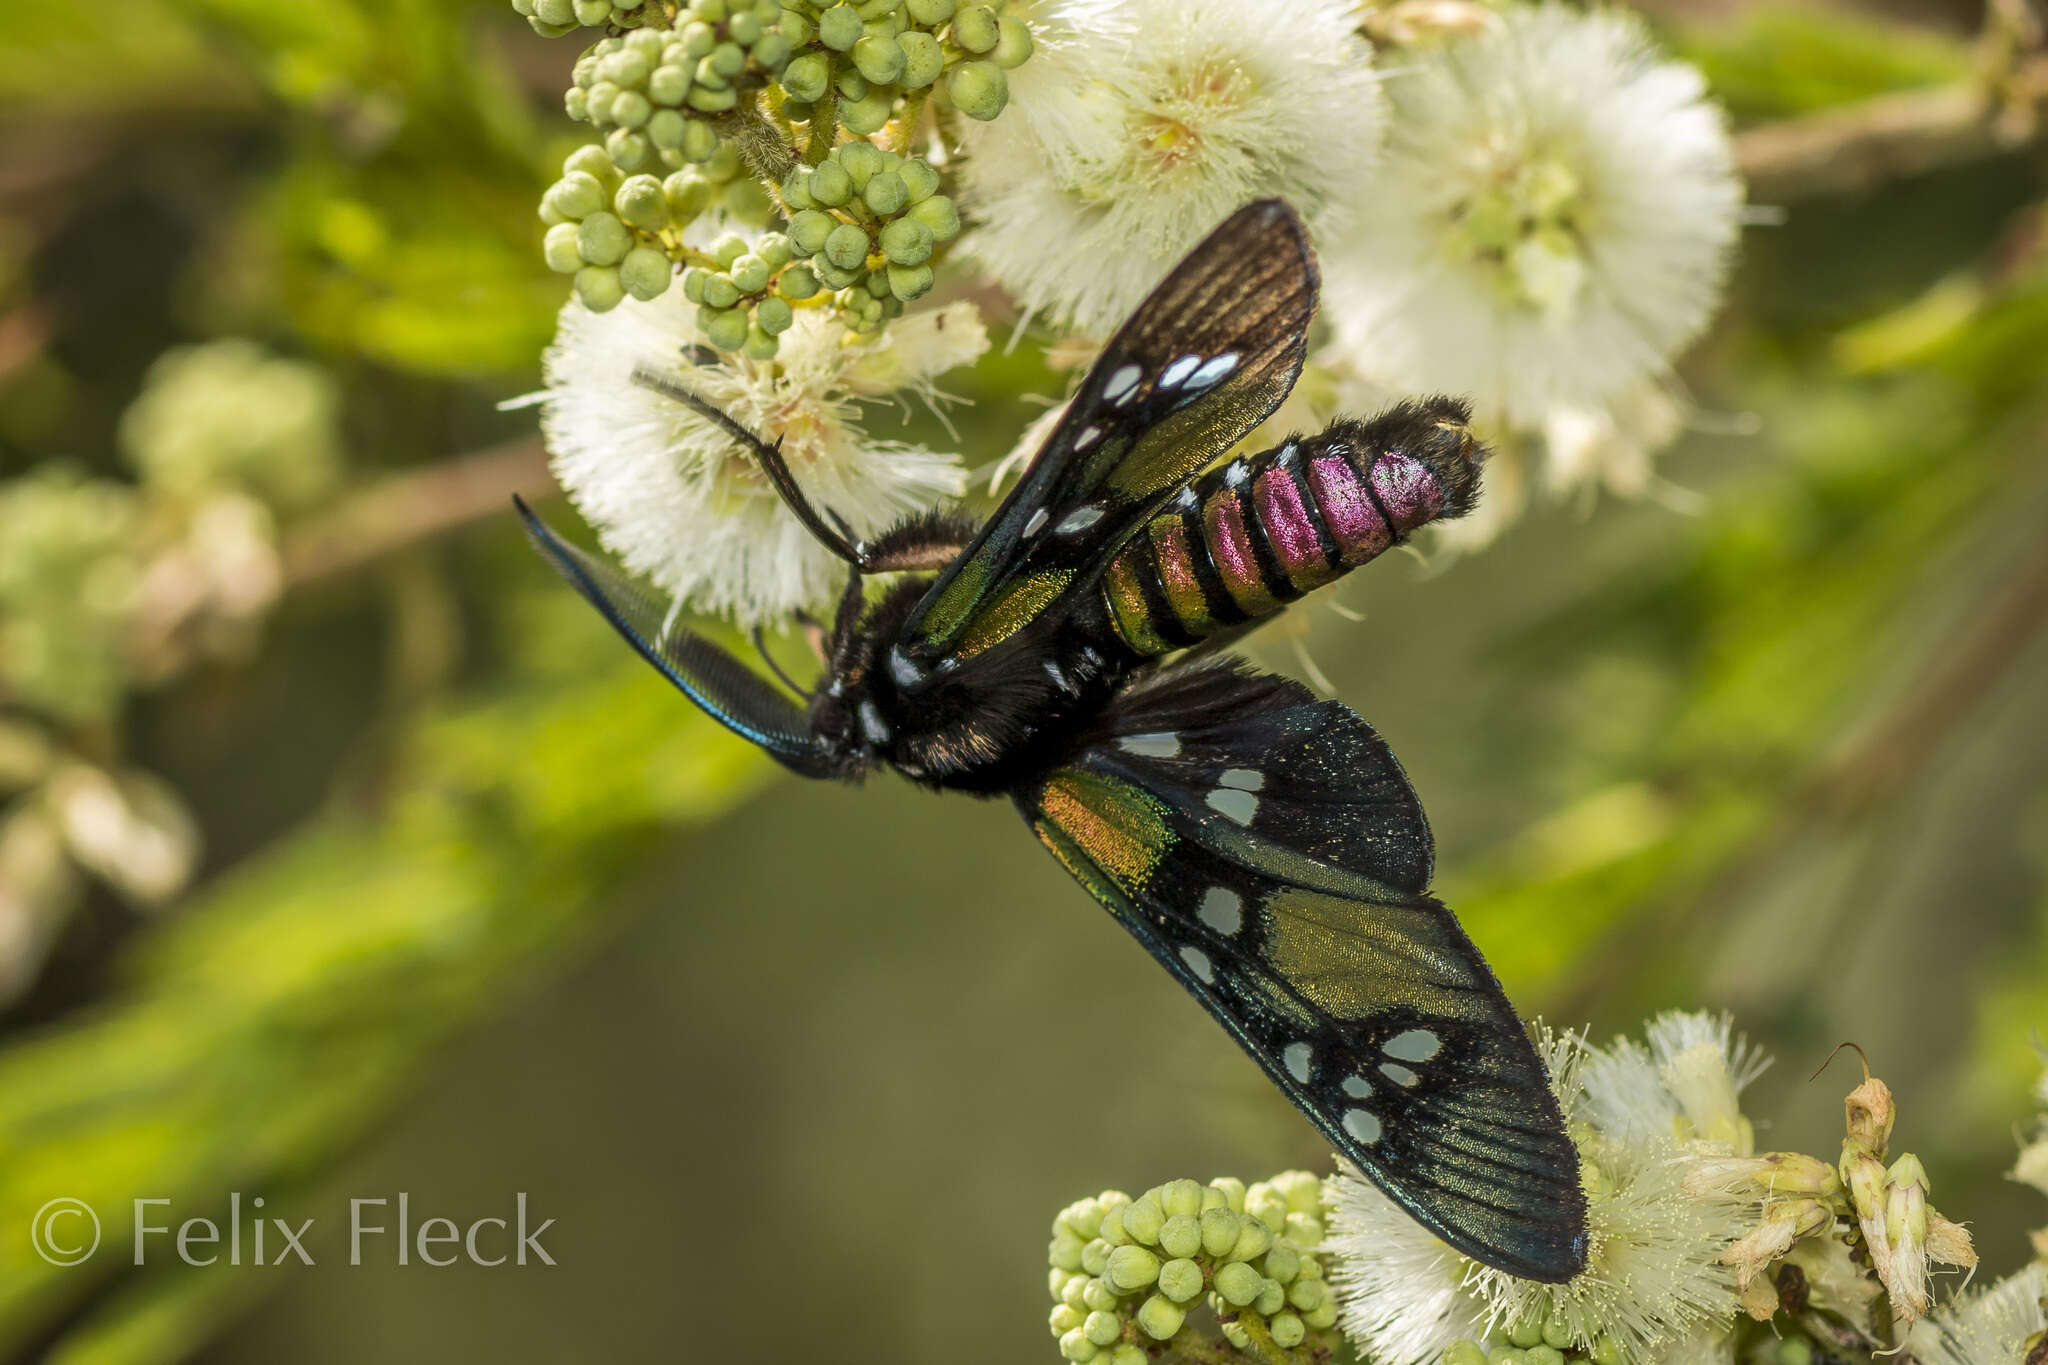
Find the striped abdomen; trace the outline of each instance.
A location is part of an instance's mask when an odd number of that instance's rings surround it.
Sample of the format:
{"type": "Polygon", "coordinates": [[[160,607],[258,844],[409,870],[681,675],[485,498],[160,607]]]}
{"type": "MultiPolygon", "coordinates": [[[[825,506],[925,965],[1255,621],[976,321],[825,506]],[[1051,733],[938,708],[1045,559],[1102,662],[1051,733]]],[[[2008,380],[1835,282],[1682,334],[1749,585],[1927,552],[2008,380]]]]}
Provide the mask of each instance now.
{"type": "Polygon", "coordinates": [[[1422,405],[1402,405],[1368,424],[1342,420],[1315,437],[1294,440],[1210,471],[1190,484],[1121,550],[1098,588],[1112,633],[1139,655],[1160,655],[1280,608],[1375,557],[1428,521],[1462,515],[1472,502],[1482,448],[1470,433],[1464,405],[1438,398],[1422,405]]]}

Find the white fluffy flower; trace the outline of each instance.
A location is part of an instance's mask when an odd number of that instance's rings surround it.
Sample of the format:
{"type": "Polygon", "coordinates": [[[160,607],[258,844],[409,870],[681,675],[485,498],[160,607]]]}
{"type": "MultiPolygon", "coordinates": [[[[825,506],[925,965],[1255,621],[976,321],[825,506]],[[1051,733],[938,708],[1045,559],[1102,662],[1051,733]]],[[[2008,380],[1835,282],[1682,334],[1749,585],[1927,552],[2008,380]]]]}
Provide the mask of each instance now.
{"type": "Polygon", "coordinates": [[[1361,365],[1391,388],[1468,393],[1483,416],[1515,428],[1536,429],[1560,406],[1595,411],[1657,373],[1704,327],[1719,299],[1743,200],[1724,123],[1696,69],[1657,57],[1637,20],[1617,10],[1587,13],[1550,5],[1506,11],[1497,30],[1417,56],[1417,66],[1389,79],[1390,132],[1381,170],[1363,187],[1355,229],[1323,242],[1332,317],[1361,365]]]}
{"type": "Polygon", "coordinates": [[[1647,1047],[1619,1038],[1608,1049],[1591,1051],[1583,1068],[1587,1114],[1604,1134],[1624,1142],[1673,1140],[1709,1144],[1721,1153],[1748,1156],[1754,1152],[1753,1129],[1740,1110],[1739,1093],[1769,1066],[1769,1059],[1733,1031],[1729,1015],[1671,1011],[1657,1017],[1646,1029],[1647,1047]]]}
{"type": "Polygon", "coordinates": [[[1001,120],[964,128],[963,200],[977,224],[968,248],[1027,307],[1099,336],[1114,329],[1187,249],[1236,207],[1263,195],[1287,198],[1321,237],[1341,226],[1335,207],[1356,197],[1381,137],[1384,98],[1351,6],[1336,0],[1051,0],[1031,12],[1039,43],[1034,59],[1011,75],[1011,105],[1001,120]]]}
{"type": "Polygon", "coordinates": [[[901,319],[873,339],[844,347],[840,329],[814,311],[802,310],[772,363],[731,356],[692,363],[702,340],[680,290],[650,302],[628,301],[601,315],[569,303],[544,362],[543,429],[557,477],[579,511],[626,566],[689,605],[751,624],[831,600],[844,580],[844,566],[796,522],[745,450],[691,409],[634,381],[635,367],[645,367],[687,388],[770,442],[780,439],[793,473],[815,504],[844,516],[858,534],[873,534],[904,514],[963,493],[965,476],[957,457],[866,437],[858,423],[858,400],[908,391],[931,399],[935,376],[979,357],[988,341],[974,306],[965,303],[901,319]]]}
{"type": "Polygon", "coordinates": [[[1961,1295],[1930,1317],[1915,1325],[1908,1343],[1915,1357],[1932,1365],[2011,1365],[2021,1359],[2024,1342],[2033,1334],[2048,1329],[2048,1313],[2044,1313],[2043,1300],[2048,1294],[2048,1268],[2038,1261],[1981,1292],[1961,1295]]]}
{"type": "MultiPolygon", "coordinates": [[[[1342,1172],[1333,1183],[1336,1212],[1326,1249],[1334,1262],[1329,1278],[1339,1287],[1341,1321],[1363,1353],[1392,1365],[1431,1365],[1456,1341],[1502,1334],[1533,1322],[1561,1329],[1574,1349],[1590,1350],[1597,1341],[1631,1365],[1676,1359],[1705,1362],[1726,1359],[1725,1342],[1716,1330],[1737,1308],[1732,1273],[1717,1257],[1745,1229],[1745,1201],[1687,1193],[1683,1178],[1693,1158],[1669,1134],[1646,1131],[1631,1116],[1622,1133],[1605,1132],[1592,1097],[1595,1069],[1636,1078],[1647,1102],[1648,1086],[1661,1087],[1650,1049],[1633,1048],[1641,1064],[1614,1071],[1614,1056],[1570,1034],[1544,1040],[1554,1090],[1580,1149],[1588,1201],[1589,1260],[1586,1270],[1563,1286],[1520,1280],[1452,1253],[1357,1176],[1342,1172]]],[[[1690,1035],[1671,1033],[1670,1042],[1690,1042],[1690,1035]]]]}

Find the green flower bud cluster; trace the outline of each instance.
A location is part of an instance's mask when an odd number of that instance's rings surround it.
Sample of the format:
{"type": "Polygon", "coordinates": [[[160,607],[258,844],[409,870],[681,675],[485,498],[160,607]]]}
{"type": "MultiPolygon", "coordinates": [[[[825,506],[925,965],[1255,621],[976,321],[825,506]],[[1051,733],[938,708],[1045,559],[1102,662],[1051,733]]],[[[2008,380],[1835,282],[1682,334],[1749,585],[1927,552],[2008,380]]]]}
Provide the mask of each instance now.
{"type": "Polygon", "coordinates": [[[959,234],[961,221],[952,199],[938,193],[940,174],[923,159],[902,157],[863,140],[841,143],[817,167],[797,167],[783,180],[782,197],[791,214],[788,231],[795,254],[807,263],[823,287],[838,291],[836,302],[847,326],[855,332],[874,332],[933,287],[933,251],[959,234]]]}
{"type": "Polygon", "coordinates": [[[19,703],[71,721],[105,720],[118,705],[130,670],[124,643],[136,607],[142,569],[134,545],[145,515],[143,501],[132,487],[109,480],[86,479],[69,467],[52,463],[0,483],[0,693],[19,703]]]}
{"type": "Polygon", "coordinates": [[[697,306],[696,322],[708,342],[719,350],[744,353],[756,360],[770,360],[778,353],[780,336],[794,324],[794,303],[816,296],[822,288],[810,267],[796,263],[789,237],[770,231],[750,244],[736,234],[727,234],[712,245],[710,253],[718,268],[691,267],[683,273],[684,296],[697,306]]]}
{"type": "Polygon", "coordinates": [[[1206,1184],[1176,1179],[1135,1198],[1111,1190],[1063,1209],[1053,1223],[1048,1286],[1056,1303],[1048,1322],[1064,1357],[1075,1364],[1142,1365],[1154,1344],[1168,1342],[1183,1330],[1189,1310],[1204,1293],[1223,1322],[1224,1335],[1242,1349],[1250,1343],[1239,1317],[1255,1313],[1275,1342],[1289,1348],[1336,1321],[1336,1304],[1323,1281],[1320,1264],[1306,1253],[1321,1239],[1320,1182],[1307,1173],[1292,1172],[1247,1189],[1242,1182],[1223,1177],[1206,1184]]]}
{"type": "Polygon", "coordinates": [[[549,268],[574,276],[578,298],[593,311],[608,311],[628,295],[647,301],[667,291],[683,253],[680,232],[714,205],[722,204],[728,217],[750,224],[766,223],[773,214],[773,203],[755,181],[741,174],[737,155],[728,147],[719,147],[702,165],[671,172],[662,179],[650,173],[624,175],[604,147],[593,144],[576,150],[564,163],[564,175],[543,195],[540,214],[547,227],[542,249],[549,268]]]}
{"type": "Polygon", "coordinates": [[[1444,1353],[1444,1365],[1563,1365],[1567,1360],[1602,1365],[1623,1365],[1624,1354],[1612,1338],[1604,1333],[1595,1337],[1589,1350],[1576,1348],[1572,1331],[1564,1319],[1561,1305],[1553,1304],[1547,1317],[1531,1317],[1515,1324],[1512,1328],[1484,1340],[1462,1340],[1451,1345],[1444,1353]]]}
{"type": "Polygon", "coordinates": [[[619,3],[615,0],[511,0],[512,8],[526,19],[535,31],[546,37],[558,37],[581,28],[601,27],[630,28],[646,23],[659,23],[663,17],[662,7],[653,0],[632,0],[628,3],[619,3]]]}
{"type": "Polygon", "coordinates": [[[1020,66],[1032,53],[1031,31],[1020,18],[1000,14],[1005,2],[960,4],[957,0],[782,0],[784,7],[804,25],[808,38],[782,75],[786,116],[802,122],[812,118],[817,104],[831,93],[836,122],[858,136],[870,135],[889,121],[905,97],[942,87],[955,107],[969,116],[986,122],[1000,114],[1008,101],[1006,70],[1020,66]]]}
{"type": "Polygon", "coordinates": [[[564,97],[567,114],[605,133],[605,145],[615,164],[629,172],[651,168],[657,161],[671,169],[708,160],[720,144],[712,119],[741,105],[763,81],[783,71],[804,28],[797,16],[785,15],[776,0],[696,0],[671,29],[644,28],[595,43],[575,64],[574,83],[564,97]]]}

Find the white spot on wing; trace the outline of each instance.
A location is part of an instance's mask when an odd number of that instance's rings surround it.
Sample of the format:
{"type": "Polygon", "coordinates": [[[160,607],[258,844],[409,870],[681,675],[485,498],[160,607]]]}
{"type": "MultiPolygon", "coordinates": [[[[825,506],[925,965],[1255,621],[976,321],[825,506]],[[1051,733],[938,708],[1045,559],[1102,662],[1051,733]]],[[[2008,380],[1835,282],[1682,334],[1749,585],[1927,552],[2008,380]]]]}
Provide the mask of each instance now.
{"type": "Polygon", "coordinates": [[[1222,773],[1218,780],[1221,786],[1242,790],[1248,792],[1257,792],[1263,789],[1266,774],[1256,770],[1233,768],[1222,773]]]}
{"type": "Polygon", "coordinates": [[[1035,510],[1027,522],[1022,534],[1027,538],[1034,536],[1043,528],[1048,519],[1047,510],[1041,507],[1035,510]]]}
{"type": "Polygon", "coordinates": [[[1289,1045],[1283,1050],[1282,1057],[1285,1068],[1297,1082],[1305,1084],[1309,1079],[1312,1050],[1306,1043],[1295,1043],[1289,1045]]]}
{"type": "Polygon", "coordinates": [[[1179,950],[1181,958],[1193,974],[1205,984],[1213,983],[1214,978],[1213,966],[1207,954],[1194,947],[1184,947],[1179,950]]]}
{"type": "Polygon", "coordinates": [[[1119,745],[1124,751],[1142,756],[1169,758],[1178,756],[1181,751],[1181,741],[1176,734],[1169,732],[1152,732],[1124,736],[1119,739],[1119,745]]]}
{"type": "Polygon", "coordinates": [[[1435,1033],[1425,1029],[1411,1029],[1395,1036],[1382,1045],[1382,1050],[1386,1055],[1408,1062],[1421,1063],[1430,1060],[1441,1050],[1441,1041],[1435,1033]]]}
{"type": "Polygon", "coordinates": [[[1378,1142],[1382,1133],[1381,1121],[1369,1111],[1361,1108],[1353,1108],[1345,1111],[1342,1124],[1346,1132],[1363,1144],[1372,1145],[1378,1142]]]}
{"type": "Polygon", "coordinates": [[[1103,398],[1114,401],[1125,399],[1133,392],[1142,376],[1142,368],[1135,364],[1126,364],[1117,369],[1105,383],[1102,393],[1103,398]]]}
{"type": "Polygon", "coordinates": [[[1193,389],[1204,389],[1220,381],[1236,368],[1238,361],[1237,353],[1224,353],[1213,358],[1201,366],[1189,379],[1188,386],[1193,389]]]}
{"type": "Polygon", "coordinates": [[[1159,389],[1169,389],[1179,386],[1202,363],[1201,356],[1190,354],[1176,359],[1163,371],[1158,382],[1159,389]]]}
{"type": "Polygon", "coordinates": [[[1091,526],[1103,516],[1103,509],[1096,507],[1083,507],[1070,512],[1055,528],[1055,534],[1071,534],[1091,526]]]}
{"type": "Polygon", "coordinates": [[[1389,1062],[1378,1065],[1380,1072],[1395,1083],[1405,1087],[1415,1086],[1419,1080],[1418,1075],[1408,1067],[1389,1062]]]}
{"type": "Polygon", "coordinates": [[[1081,432],[1076,436],[1073,447],[1076,452],[1085,451],[1101,438],[1102,430],[1097,426],[1092,424],[1083,428],[1081,432]]]}
{"type": "Polygon", "coordinates": [[[1255,817],[1259,803],[1258,797],[1249,792],[1233,788],[1219,788],[1208,793],[1206,802],[1211,808],[1242,825],[1248,826],[1255,817]]]}
{"type": "Polygon", "coordinates": [[[1344,1093],[1351,1098],[1360,1099],[1368,1098],[1373,1092],[1371,1084],[1362,1077],[1355,1075],[1344,1078],[1341,1087],[1344,1093]]]}
{"type": "Polygon", "coordinates": [[[899,687],[906,688],[912,687],[921,680],[922,674],[900,645],[890,647],[888,668],[892,679],[899,687]]]}
{"type": "Polygon", "coordinates": [[[1211,887],[1198,908],[1198,918],[1208,927],[1223,935],[1235,935],[1243,925],[1242,899],[1230,890],[1220,887],[1211,887]]]}

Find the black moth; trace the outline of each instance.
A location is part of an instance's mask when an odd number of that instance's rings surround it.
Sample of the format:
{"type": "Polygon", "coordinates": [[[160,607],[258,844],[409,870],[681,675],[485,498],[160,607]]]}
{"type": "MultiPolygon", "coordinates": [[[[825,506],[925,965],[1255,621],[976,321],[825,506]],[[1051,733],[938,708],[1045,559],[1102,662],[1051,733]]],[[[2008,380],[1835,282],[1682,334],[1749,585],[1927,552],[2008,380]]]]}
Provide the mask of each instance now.
{"type": "Polygon", "coordinates": [[[1576,1155],[1539,1057],[1490,970],[1447,908],[1427,893],[1434,850],[1421,805],[1392,754],[1359,715],[1286,679],[1252,672],[1219,650],[1260,618],[1383,551],[1416,525],[1470,506],[1480,453],[1459,402],[1431,399],[1208,469],[1277,407],[1299,376],[1319,278],[1301,222],[1285,204],[1268,200],[1237,211],[1179,264],[1110,342],[1018,487],[985,525],[931,513],[863,543],[805,499],[777,450],[662,376],[638,376],[721,426],[753,454],[796,516],[853,568],[833,628],[816,632],[826,674],[803,704],[706,639],[672,623],[665,605],[608,565],[563,542],[520,505],[537,547],[648,661],[713,716],[804,776],[854,779],[881,765],[928,786],[1010,797],[1054,856],[1235,1038],[1332,1144],[1421,1222],[1459,1251],[1525,1279],[1566,1281],[1586,1264],[1586,1220],[1576,1155]],[[907,573],[870,604],[863,577],[907,573]]]}

